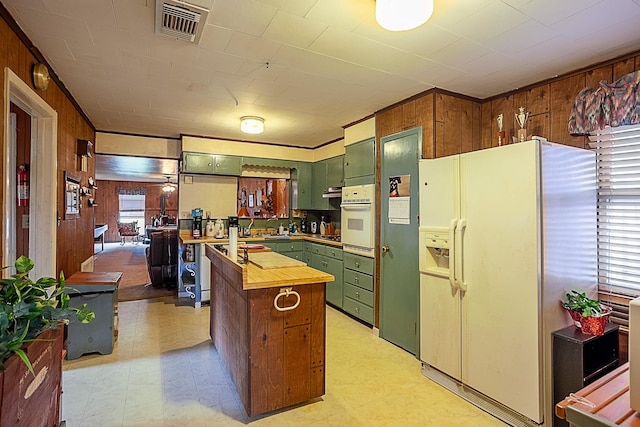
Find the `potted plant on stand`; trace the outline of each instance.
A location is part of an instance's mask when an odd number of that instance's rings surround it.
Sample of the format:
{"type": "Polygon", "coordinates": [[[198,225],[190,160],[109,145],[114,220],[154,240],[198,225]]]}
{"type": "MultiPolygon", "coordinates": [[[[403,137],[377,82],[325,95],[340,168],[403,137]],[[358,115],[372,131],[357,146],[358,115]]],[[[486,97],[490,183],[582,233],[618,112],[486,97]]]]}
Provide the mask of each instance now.
{"type": "Polygon", "coordinates": [[[68,307],[69,297],[65,290],[63,273],[57,282],[53,277],[38,278],[35,282],[27,276],[34,266],[33,261],[22,255],[15,263],[16,272],[9,277],[0,279],[0,397],[0,425],[13,425],[17,424],[32,425],[45,425],[46,420],[57,417],[59,412],[59,399],[52,400],[52,393],[59,393],[61,373],[62,343],[62,332],[60,326],[75,317],[80,322],[91,322],[96,315],[84,305],[78,308],[68,307]],[[23,409],[29,403],[37,404],[42,410],[42,414],[34,415],[23,409]],[[30,399],[46,399],[46,403],[30,399]],[[34,424],[25,420],[36,420],[34,424]]]}
{"type": "Polygon", "coordinates": [[[610,306],[604,305],[600,300],[589,298],[585,292],[576,290],[572,290],[566,293],[566,301],[561,302],[562,306],[567,309],[573,320],[576,327],[582,330],[583,333],[593,335],[603,335],[605,327],[612,310],[610,306]]]}

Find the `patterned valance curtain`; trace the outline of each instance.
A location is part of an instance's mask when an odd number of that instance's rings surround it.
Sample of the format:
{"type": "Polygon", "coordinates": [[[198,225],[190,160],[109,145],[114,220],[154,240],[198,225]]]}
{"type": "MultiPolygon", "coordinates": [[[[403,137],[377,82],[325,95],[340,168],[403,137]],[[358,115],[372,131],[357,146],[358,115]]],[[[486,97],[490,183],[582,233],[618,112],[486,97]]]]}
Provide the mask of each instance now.
{"type": "Polygon", "coordinates": [[[568,132],[573,135],[588,135],[609,127],[640,124],[640,70],[623,76],[611,85],[605,81],[601,81],[598,88],[585,88],[581,90],[575,100],[568,123],[568,132]]]}
{"type": "Polygon", "coordinates": [[[116,187],[116,194],[119,195],[146,195],[147,191],[146,187],[125,187],[120,186],[116,187]]]}

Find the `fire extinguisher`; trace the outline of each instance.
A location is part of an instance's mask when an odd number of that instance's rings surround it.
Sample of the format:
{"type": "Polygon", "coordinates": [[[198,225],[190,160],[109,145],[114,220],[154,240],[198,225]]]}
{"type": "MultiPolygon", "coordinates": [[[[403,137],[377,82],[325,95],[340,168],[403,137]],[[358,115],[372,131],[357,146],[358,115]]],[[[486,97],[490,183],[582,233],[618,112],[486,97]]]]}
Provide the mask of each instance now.
{"type": "Polygon", "coordinates": [[[28,165],[23,164],[18,167],[17,178],[17,192],[18,206],[25,207],[23,206],[28,206],[29,200],[29,178],[28,165]]]}

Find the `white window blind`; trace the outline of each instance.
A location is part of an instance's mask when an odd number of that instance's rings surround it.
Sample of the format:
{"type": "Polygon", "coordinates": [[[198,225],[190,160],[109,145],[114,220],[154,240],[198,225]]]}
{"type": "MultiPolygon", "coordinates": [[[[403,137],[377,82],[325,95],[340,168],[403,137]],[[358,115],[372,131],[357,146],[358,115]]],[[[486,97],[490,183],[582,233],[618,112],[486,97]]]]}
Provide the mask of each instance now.
{"type": "Polygon", "coordinates": [[[606,128],[589,137],[591,147],[596,153],[598,180],[598,201],[597,212],[598,234],[598,267],[599,287],[601,294],[624,296],[640,296],[640,125],[632,125],[613,128],[606,128]]]}

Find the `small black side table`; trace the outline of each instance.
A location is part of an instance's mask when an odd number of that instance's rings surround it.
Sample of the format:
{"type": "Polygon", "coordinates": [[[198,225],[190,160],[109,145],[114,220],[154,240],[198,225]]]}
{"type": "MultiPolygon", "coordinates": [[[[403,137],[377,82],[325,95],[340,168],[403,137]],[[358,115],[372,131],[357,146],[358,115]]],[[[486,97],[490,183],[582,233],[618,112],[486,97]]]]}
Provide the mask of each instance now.
{"type": "MultiPolygon", "coordinates": [[[[598,336],[583,334],[580,329],[572,326],[553,332],[553,392],[554,405],[562,400],[570,394],[579,390],[618,367],[619,343],[618,331],[619,326],[609,322],[605,328],[604,335],[598,336]]],[[[554,415],[554,427],[570,426],[567,422],[554,415]]]]}

